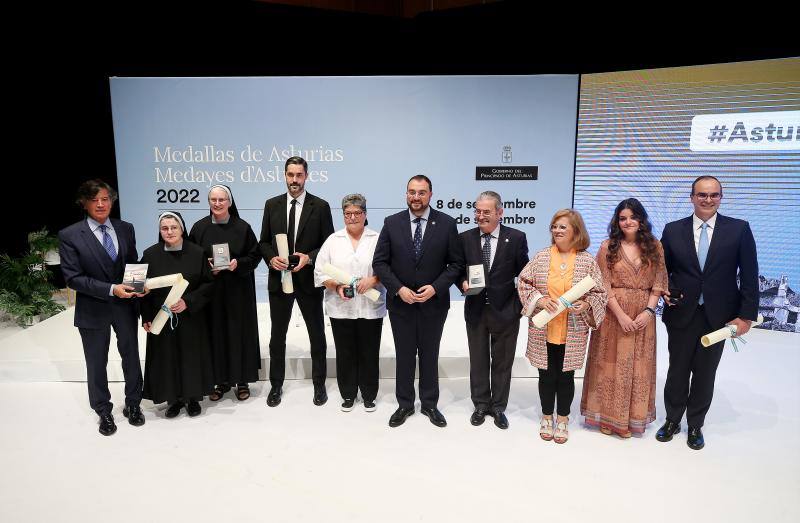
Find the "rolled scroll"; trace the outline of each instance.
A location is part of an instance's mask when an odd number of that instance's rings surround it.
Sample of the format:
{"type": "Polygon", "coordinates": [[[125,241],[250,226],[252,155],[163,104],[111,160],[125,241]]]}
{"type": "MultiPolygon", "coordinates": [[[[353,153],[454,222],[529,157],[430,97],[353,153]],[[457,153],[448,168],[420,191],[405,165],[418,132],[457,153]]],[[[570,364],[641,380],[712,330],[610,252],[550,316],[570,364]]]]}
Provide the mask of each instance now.
{"type": "MultiPolygon", "coordinates": [[[[573,302],[579,299],[591,290],[596,284],[592,277],[587,275],[570,289],[565,292],[561,298],[569,302],[573,302]]],[[[559,314],[565,310],[565,306],[559,297],[557,311],[553,314],[544,309],[535,315],[532,319],[534,325],[538,328],[542,328],[550,321],[559,314]]],[[[536,301],[531,301],[527,306],[525,310],[525,315],[530,316],[536,306],[536,301]]]]}
{"type": "MultiPolygon", "coordinates": [[[[736,325],[727,325],[722,328],[707,334],[701,337],[701,343],[704,347],[708,347],[721,341],[735,337],[736,337],[736,325]]],[[[763,316],[759,314],[756,320],[751,323],[751,328],[761,324],[764,320],[763,316]]]]}
{"type": "MultiPolygon", "coordinates": [[[[288,260],[289,255],[288,242],[288,238],[286,234],[276,234],[275,238],[278,250],[278,255],[285,260],[288,260]]],[[[283,292],[287,294],[290,294],[294,292],[291,271],[281,271],[281,280],[283,292]]]]}
{"type": "MultiPolygon", "coordinates": [[[[335,280],[341,284],[350,285],[353,279],[352,275],[328,263],[322,267],[322,272],[335,280]]],[[[364,294],[366,297],[376,303],[380,298],[380,292],[373,288],[368,290],[364,294]]]]}
{"type": "Polygon", "coordinates": [[[169,308],[181,299],[189,284],[188,280],[185,280],[180,273],[160,277],[148,279],[145,287],[149,289],[172,286],[162,306],[151,324],[150,333],[156,335],[160,334],[162,329],[169,317],[169,314],[163,310],[163,307],[169,308]]]}

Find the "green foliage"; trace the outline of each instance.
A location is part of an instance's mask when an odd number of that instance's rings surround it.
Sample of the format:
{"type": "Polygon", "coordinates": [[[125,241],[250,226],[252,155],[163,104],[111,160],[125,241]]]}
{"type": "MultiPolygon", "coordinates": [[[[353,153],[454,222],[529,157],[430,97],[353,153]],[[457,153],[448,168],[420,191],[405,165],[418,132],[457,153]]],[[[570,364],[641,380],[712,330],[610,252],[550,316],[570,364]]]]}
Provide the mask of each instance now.
{"type": "Polygon", "coordinates": [[[34,315],[50,316],[65,309],[51,297],[57,289],[50,281],[52,275],[44,261],[45,252],[58,247],[58,238],[49,235],[46,228],[28,234],[29,251],[20,257],[14,258],[6,254],[0,255],[0,309],[15,317],[18,323],[23,326],[30,324],[34,315]]]}

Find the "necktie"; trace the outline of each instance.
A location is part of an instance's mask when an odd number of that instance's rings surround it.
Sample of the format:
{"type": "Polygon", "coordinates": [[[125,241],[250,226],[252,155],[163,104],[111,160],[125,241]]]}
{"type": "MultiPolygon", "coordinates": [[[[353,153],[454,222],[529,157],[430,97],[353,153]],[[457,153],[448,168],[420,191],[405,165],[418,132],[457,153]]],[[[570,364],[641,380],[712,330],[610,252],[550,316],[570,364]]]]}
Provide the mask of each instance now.
{"type": "Polygon", "coordinates": [[[112,239],[110,235],[107,231],[108,227],[105,225],[99,225],[102,233],[102,240],[103,246],[105,250],[108,254],[112,261],[116,262],[117,258],[117,252],[112,239]]]}
{"type": "Polygon", "coordinates": [[[287,235],[288,237],[288,247],[290,256],[295,252],[295,215],[297,200],[293,199],[291,202],[291,206],[289,214],[289,219],[287,235]]]}
{"type": "Polygon", "coordinates": [[[484,242],[482,248],[482,260],[484,268],[485,277],[488,278],[488,274],[490,269],[491,261],[491,234],[487,233],[482,235],[484,239],[484,242]]]}
{"type": "Polygon", "coordinates": [[[416,224],[413,240],[414,256],[415,254],[415,261],[418,261],[421,256],[422,252],[422,236],[421,223],[422,219],[418,217],[412,221],[416,224]]]}
{"type": "MultiPolygon", "coordinates": [[[[707,230],[708,224],[704,222],[701,226],[701,231],[699,239],[698,248],[698,259],[701,271],[705,269],[704,268],[709,248],[709,242],[707,230]]],[[[705,302],[701,291],[698,303],[701,305],[705,302]]]]}

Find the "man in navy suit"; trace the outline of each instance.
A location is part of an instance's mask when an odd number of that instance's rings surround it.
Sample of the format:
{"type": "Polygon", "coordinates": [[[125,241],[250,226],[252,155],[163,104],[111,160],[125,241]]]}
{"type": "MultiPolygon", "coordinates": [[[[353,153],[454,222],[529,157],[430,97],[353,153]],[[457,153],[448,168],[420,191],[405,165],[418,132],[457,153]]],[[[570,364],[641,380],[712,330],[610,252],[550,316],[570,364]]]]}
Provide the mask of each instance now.
{"type": "Polygon", "coordinates": [[[125,407],[122,412],[133,426],[142,426],[145,420],[140,408],[143,382],[138,349],[137,324],[138,310],[133,287],[121,284],[126,263],[136,263],[138,259],[133,226],[129,223],[108,217],[118,196],[116,191],[103,181],[97,179],[84,182],[78,190],[78,204],[86,211],[87,217],[59,232],[61,267],[67,286],[76,291],[74,325],[79,329],[86,361],[88,393],[91,406],[100,417],[99,433],[107,436],[116,432],[106,370],[110,340],[110,329],[114,328],[125,380],[125,407]]]}
{"type": "Polygon", "coordinates": [[[478,226],[460,234],[459,238],[464,255],[466,268],[460,279],[460,287],[466,293],[470,286],[468,275],[469,267],[483,265],[485,285],[480,293],[466,296],[464,310],[470,357],[470,382],[471,396],[475,409],[469,421],[475,426],[482,425],[487,414],[494,418],[494,424],[501,429],[508,429],[508,421],[504,413],[508,401],[512,369],[520,325],[521,304],[516,291],[515,279],[528,262],[528,246],[524,232],[502,225],[503,205],[499,193],[486,191],[479,195],[475,204],[475,221],[478,226]]]}
{"type": "Polygon", "coordinates": [[[449,288],[462,272],[463,265],[455,219],[429,207],[432,191],[431,181],[425,175],[416,175],[408,181],[406,195],[408,209],[386,218],[378,240],[373,259],[373,270],[387,290],[387,305],[396,351],[396,395],[399,407],[391,417],[389,423],[391,427],[400,426],[414,411],[415,394],[414,381],[417,352],[419,355],[419,393],[423,412],[435,426],[446,427],[446,420],[437,407],[439,394],[438,379],[438,355],[442,332],[450,304],[449,288]]]}
{"type": "Polygon", "coordinates": [[[705,349],[700,342],[701,337],[726,325],[736,325],[736,335],[744,335],[757,316],[759,299],[758,267],[755,241],[748,222],[720,215],[717,211],[723,195],[721,183],[714,176],[700,176],[692,185],[691,198],[694,208],[693,216],[667,224],[661,238],[670,285],[663,317],[668,333],[669,366],[664,393],[667,420],[655,436],[660,441],[669,441],[680,429],[680,423],[685,411],[688,425],[688,447],[697,450],[704,448],[704,439],[701,428],[712,401],[716,371],[722,355],[724,340],[705,349]]]}

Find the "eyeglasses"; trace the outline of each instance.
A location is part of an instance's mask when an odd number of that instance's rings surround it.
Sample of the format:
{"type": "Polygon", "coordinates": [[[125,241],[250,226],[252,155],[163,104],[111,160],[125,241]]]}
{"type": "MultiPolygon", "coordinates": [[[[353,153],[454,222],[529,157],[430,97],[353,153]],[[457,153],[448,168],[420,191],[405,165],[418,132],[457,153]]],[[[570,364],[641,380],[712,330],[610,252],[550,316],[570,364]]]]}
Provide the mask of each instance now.
{"type": "Polygon", "coordinates": [[[362,211],[355,211],[351,212],[345,212],[343,213],[346,218],[356,218],[361,216],[365,213],[362,211]]]}
{"type": "Polygon", "coordinates": [[[209,198],[209,202],[213,204],[222,203],[228,201],[228,198],[209,198]]]}
{"type": "Polygon", "coordinates": [[[411,190],[407,190],[407,195],[408,197],[412,197],[416,196],[423,197],[428,196],[429,192],[425,190],[417,191],[411,190]]]}
{"type": "Polygon", "coordinates": [[[177,231],[181,230],[179,226],[175,225],[171,226],[161,226],[160,229],[161,232],[177,231]]]}
{"type": "Polygon", "coordinates": [[[701,200],[705,200],[709,198],[712,200],[717,200],[721,199],[722,195],[722,194],[718,192],[710,193],[701,192],[699,193],[695,193],[694,196],[701,200]]]}
{"type": "Polygon", "coordinates": [[[496,212],[492,209],[488,210],[483,210],[475,209],[473,213],[477,216],[490,216],[496,212]]]}

